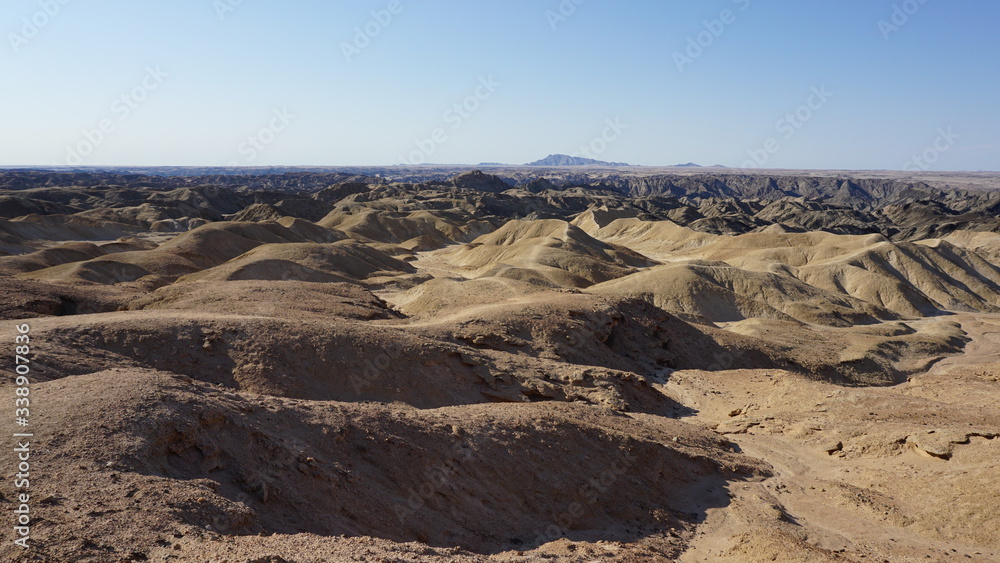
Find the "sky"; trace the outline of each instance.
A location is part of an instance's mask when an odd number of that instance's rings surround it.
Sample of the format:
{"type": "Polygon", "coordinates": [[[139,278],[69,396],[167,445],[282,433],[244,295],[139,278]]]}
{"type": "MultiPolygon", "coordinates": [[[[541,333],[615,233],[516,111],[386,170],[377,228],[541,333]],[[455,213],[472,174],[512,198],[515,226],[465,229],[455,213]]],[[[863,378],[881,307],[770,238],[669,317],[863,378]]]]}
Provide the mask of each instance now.
{"type": "Polygon", "coordinates": [[[465,2],[430,0],[370,0],[347,2],[240,0],[5,0],[0,8],[2,132],[0,166],[49,165],[331,166],[494,162],[520,164],[558,153],[650,166],[691,162],[745,168],[954,170],[1000,170],[1000,3],[995,0],[484,0],[465,2]]]}

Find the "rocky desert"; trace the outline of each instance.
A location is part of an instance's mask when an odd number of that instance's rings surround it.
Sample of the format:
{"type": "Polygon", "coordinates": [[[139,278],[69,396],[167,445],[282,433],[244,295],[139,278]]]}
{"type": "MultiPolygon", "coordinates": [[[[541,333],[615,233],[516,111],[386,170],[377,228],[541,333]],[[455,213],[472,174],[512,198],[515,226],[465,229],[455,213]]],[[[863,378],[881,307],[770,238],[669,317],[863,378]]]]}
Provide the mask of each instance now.
{"type": "Polygon", "coordinates": [[[3,561],[378,562],[743,562],[998,561],[1000,549],[1000,174],[803,171],[548,165],[526,166],[269,169],[9,169],[0,171],[0,328],[10,371],[0,385],[9,425],[0,501],[14,525],[23,514],[32,550],[6,540],[0,548],[3,561]]]}

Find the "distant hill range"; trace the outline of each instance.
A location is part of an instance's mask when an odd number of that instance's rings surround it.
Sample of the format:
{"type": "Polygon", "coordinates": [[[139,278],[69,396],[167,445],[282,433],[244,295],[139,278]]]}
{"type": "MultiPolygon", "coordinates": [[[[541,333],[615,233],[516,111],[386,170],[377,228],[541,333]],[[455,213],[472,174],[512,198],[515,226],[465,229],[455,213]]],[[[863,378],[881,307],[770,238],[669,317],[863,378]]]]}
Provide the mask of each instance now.
{"type": "Polygon", "coordinates": [[[525,166],[544,166],[548,167],[569,166],[630,166],[629,164],[621,162],[609,162],[592,159],[561,154],[552,154],[540,160],[526,164],[525,166]]]}

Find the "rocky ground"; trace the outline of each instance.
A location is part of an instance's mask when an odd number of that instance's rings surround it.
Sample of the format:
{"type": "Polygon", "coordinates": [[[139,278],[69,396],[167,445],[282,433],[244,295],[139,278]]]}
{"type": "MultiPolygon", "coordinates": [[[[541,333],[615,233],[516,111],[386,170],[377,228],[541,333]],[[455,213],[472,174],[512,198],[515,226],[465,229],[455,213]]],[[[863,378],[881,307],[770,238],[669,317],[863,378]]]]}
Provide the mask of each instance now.
{"type": "MultiPolygon", "coordinates": [[[[31,549],[15,546],[13,529],[0,547],[0,559],[12,561],[193,561],[270,562],[353,561],[1000,561],[1000,391],[1000,241],[992,208],[991,178],[962,177],[950,192],[944,179],[856,178],[845,184],[833,174],[725,180],[732,191],[778,185],[782,197],[758,189],[755,198],[702,192],[704,185],[719,187],[718,171],[660,176],[621,171],[574,180],[566,170],[525,178],[475,173],[407,185],[360,175],[305,172],[213,180],[206,176],[3,172],[0,230],[0,337],[14,354],[19,325],[30,325],[30,488],[18,486],[12,453],[0,473],[0,503],[11,515],[30,491],[31,549]]],[[[17,382],[7,376],[0,384],[13,423],[17,382]]]]}

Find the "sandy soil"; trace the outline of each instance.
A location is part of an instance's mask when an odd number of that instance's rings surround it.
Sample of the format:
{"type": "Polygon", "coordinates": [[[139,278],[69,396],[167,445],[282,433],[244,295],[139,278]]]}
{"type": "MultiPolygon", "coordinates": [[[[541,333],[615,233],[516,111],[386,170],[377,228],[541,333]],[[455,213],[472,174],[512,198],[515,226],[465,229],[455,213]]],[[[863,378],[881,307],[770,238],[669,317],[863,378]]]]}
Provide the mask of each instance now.
{"type": "MultiPolygon", "coordinates": [[[[977,231],[940,239],[892,241],[880,234],[795,233],[779,228],[735,236],[709,233],[591,206],[572,217],[503,221],[437,186],[415,195],[396,185],[392,197],[367,199],[369,188],[348,185],[353,198],[317,223],[282,216],[278,221],[215,221],[177,233],[90,243],[42,222],[12,221],[0,267],[0,342],[15,343],[18,323],[30,323],[31,550],[0,542],[0,561],[172,561],[254,563],[343,561],[428,562],[996,561],[1000,559],[1000,274],[997,239],[977,231]],[[29,230],[62,242],[17,239],[29,230]]],[[[11,516],[23,492],[8,454],[0,472],[0,506],[11,516]]],[[[0,402],[12,410],[17,384],[0,378],[0,402]]],[[[88,237],[117,235],[116,226],[86,224],[88,237]]],[[[248,210],[244,217],[280,215],[277,203],[248,210]]],[[[489,205],[521,204],[520,197],[500,194],[489,205]]],[[[139,206],[97,211],[126,217],[139,206]]]]}

